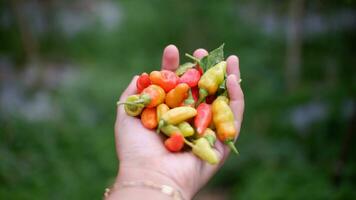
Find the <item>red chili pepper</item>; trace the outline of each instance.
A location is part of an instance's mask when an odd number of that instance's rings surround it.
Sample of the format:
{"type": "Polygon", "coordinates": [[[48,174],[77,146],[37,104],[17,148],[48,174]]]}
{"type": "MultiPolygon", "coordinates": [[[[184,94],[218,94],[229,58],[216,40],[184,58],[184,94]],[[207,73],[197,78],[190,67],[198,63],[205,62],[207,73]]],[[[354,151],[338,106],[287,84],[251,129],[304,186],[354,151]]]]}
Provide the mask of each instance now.
{"type": "Polygon", "coordinates": [[[214,95],[210,95],[208,96],[207,96],[205,100],[207,102],[205,103],[212,104],[213,102],[216,98],[216,96],[214,95]]]}
{"type": "Polygon", "coordinates": [[[199,64],[197,64],[196,67],[197,69],[200,73],[200,75],[204,75],[202,74],[204,73],[202,68],[201,68],[199,64]]]}
{"type": "Polygon", "coordinates": [[[194,125],[196,128],[198,134],[201,135],[202,135],[206,128],[208,127],[212,120],[212,110],[211,105],[210,105],[206,103],[201,103],[197,108],[197,114],[194,120],[194,125]]]}
{"type": "Polygon", "coordinates": [[[182,134],[177,132],[176,133],[172,133],[172,134],[164,143],[165,146],[169,151],[173,152],[177,152],[181,150],[183,148],[184,144],[184,138],[182,134]]]}
{"type": "Polygon", "coordinates": [[[197,102],[199,98],[199,88],[197,87],[193,87],[195,88],[191,88],[193,99],[194,97],[195,102],[197,102]]]}
{"type": "Polygon", "coordinates": [[[150,74],[150,79],[152,84],[155,84],[161,87],[166,91],[164,92],[168,92],[171,90],[176,87],[179,82],[179,78],[174,72],[166,70],[161,70],[163,71],[152,71],[150,74]]]}
{"type": "Polygon", "coordinates": [[[194,87],[197,86],[201,76],[200,72],[196,69],[192,68],[193,69],[188,69],[180,78],[180,83],[187,83],[190,87],[194,87]]]}
{"type": "Polygon", "coordinates": [[[151,85],[151,81],[148,74],[146,73],[142,73],[137,80],[136,84],[137,90],[138,93],[142,92],[142,90],[146,88],[150,85],[151,85]]]}

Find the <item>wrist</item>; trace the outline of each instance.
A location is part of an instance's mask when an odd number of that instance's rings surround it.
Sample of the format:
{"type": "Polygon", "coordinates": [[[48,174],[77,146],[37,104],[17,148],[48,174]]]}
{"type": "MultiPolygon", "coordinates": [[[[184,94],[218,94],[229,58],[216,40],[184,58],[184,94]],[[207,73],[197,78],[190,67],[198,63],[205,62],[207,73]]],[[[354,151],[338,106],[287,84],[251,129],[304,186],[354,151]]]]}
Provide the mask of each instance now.
{"type": "MultiPolygon", "coordinates": [[[[114,185],[118,186],[117,189],[113,188],[113,193],[121,190],[125,188],[119,187],[128,183],[139,183],[146,182],[161,186],[168,186],[177,191],[184,200],[188,200],[192,198],[192,195],[190,191],[184,188],[180,185],[174,180],[170,177],[165,174],[155,170],[143,168],[129,166],[122,164],[120,164],[120,168],[114,185]]],[[[166,199],[171,199],[168,195],[161,193],[161,195],[162,195],[169,198],[166,199]]],[[[155,189],[144,188],[144,190],[153,190],[155,189]]],[[[159,189],[156,189],[156,192],[160,193],[159,189]]]]}

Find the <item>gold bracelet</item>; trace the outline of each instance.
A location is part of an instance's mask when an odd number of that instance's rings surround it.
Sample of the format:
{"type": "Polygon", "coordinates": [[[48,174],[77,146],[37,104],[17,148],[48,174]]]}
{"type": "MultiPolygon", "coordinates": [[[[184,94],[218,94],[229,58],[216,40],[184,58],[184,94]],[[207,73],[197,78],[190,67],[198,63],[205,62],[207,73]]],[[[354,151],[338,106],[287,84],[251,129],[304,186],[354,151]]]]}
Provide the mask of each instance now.
{"type": "Polygon", "coordinates": [[[177,190],[170,186],[166,185],[160,185],[150,181],[133,181],[129,182],[124,182],[119,185],[115,184],[110,188],[106,188],[104,194],[104,198],[105,198],[109,197],[114,188],[115,189],[120,188],[139,187],[144,187],[153,189],[158,190],[162,193],[169,196],[173,198],[173,200],[184,200],[183,196],[179,190],[177,190]]]}

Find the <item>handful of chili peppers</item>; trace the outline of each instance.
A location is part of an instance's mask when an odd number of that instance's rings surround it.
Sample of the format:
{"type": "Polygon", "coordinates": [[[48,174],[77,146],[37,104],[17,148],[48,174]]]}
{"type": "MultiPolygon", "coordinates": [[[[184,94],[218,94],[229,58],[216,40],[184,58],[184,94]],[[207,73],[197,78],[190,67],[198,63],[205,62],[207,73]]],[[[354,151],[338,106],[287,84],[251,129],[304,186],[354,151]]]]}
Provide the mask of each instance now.
{"type": "Polygon", "coordinates": [[[183,151],[185,146],[192,149],[192,153],[201,159],[211,164],[218,164],[219,158],[214,147],[217,138],[230,147],[232,151],[238,154],[238,152],[234,145],[234,138],[238,134],[234,122],[234,116],[229,104],[229,100],[226,85],[226,64],[223,54],[223,45],[212,51],[200,60],[188,54],[185,55],[195,62],[188,62],[180,66],[175,72],[167,70],[153,71],[150,74],[142,73],[137,80],[137,94],[128,97],[125,102],[118,102],[118,105],[124,104],[124,108],[127,114],[134,117],[140,117],[143,126],[149,129],[156,130],[157,134],[163,134],[167,137],[164,142],[166,149],[172,152],[178,152],[183,151]]]}

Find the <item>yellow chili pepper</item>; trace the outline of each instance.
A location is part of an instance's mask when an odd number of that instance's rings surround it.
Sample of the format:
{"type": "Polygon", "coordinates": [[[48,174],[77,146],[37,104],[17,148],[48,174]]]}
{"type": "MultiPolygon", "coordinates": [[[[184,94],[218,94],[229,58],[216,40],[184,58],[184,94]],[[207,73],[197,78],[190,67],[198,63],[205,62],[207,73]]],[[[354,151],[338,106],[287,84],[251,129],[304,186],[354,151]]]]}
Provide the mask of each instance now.
{"type": "Polygon", "coordinates": [[[228,104],[229,102],[228,98],[225,96],[220,96],[212,103],[213,121],[214,123],[217,131],[217,135],[220,141],[221,141],[228,145],[232,151],[238,154],[238,152],[235,146],[234,145],[234,139],[237,135],[238,134],[234,123],[234,116],[232,111],[228,104]]]}
{"type": "Polygon", "coordinates": [[[157,121],[159,122],[161,118],[162,115],[169,110],[169,107],[165,104],[161,104],[157,106],[157,121]]]}
{"type": "Polygon", "coordinates": [[[184,137],[188,137],[194,135],[194,131],[195,132],[193,128],[189,123],[184,121],[185,122],[180,122],[182,123],[178,124],[178,128],[179,128],[184,137]]]}
{"type": "Polygon", "coordinates": [[[186,140],[185,141],[186,144],[192,148],[192,152],[197,156],[203,160],[204,160],[210,164],[214,165],[215,164],[219,163],[219,158],[215,149],[211,147],[207,139],[203,137],[204,138],[200,138],[194,141],[194,144],[186,140]]]}
{"type": "Polygon", "coordinates": [[[181,131],[178,127],[174,125],[169,124],[167,125],[160,128],[162,129],[160,129],[165,135],[169,137],[174,133],[181,133],[181,131]]]}
{"type": "Polygon", "coordinates": [[[157,131],[159,133],[161,127],[168,124],[176,125],[193,117],[197,114],[197,112],[194,108],[186,106],[181,106],[183,107],[179,107],[171,109],[162,115],[160,121],[159,120],[159,125],[157,131]]]}
{"type": "Polygon", "coordinates": [[[225,77],[226,71],[226,65],[227,65],[225,61],[222,61],[209,69],[204,73],[200,80],[198,84],[199,88],[199,97],[198,104],[199,104],[209,95],[214,95],[217,91],[219,87],[220,84],[223,83],[225,77]]]}

